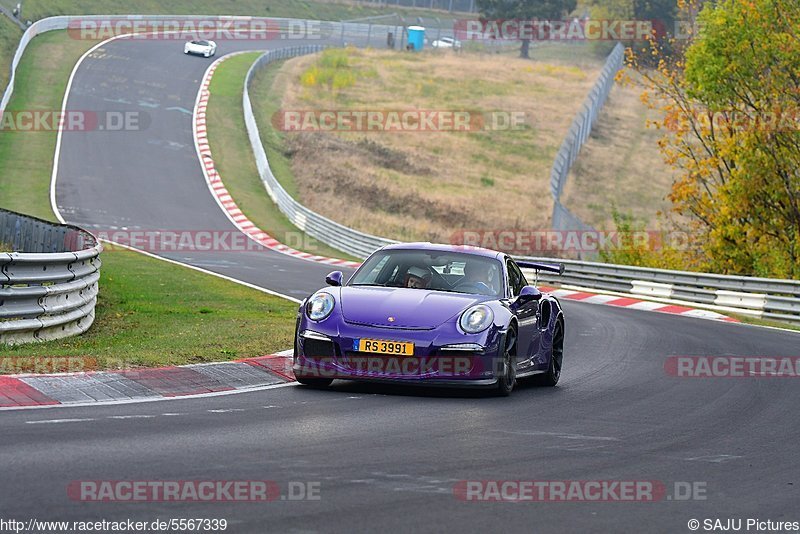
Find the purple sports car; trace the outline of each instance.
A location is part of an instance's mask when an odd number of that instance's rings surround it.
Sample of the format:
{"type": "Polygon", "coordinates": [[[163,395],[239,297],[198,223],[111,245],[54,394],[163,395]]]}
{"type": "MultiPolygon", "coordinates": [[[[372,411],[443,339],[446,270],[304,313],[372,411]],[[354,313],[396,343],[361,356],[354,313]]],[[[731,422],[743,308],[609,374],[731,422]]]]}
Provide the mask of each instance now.
{"type": "Polygon", "coordinates": [[[562,273],[564,265],[516,262],[505,254],[481,248],[423,243],[388,245],[373,253],[344,285],[340,271],[331,272],[326,279],[328,285],[304,300],[299,309],[295,336],[293,370],[299,383],[323,388],[336,379],[383,381],[411,384],[494,388],[501,396],[510,394],[518,378],[528,377],[542,385],[554,386],[558,382],[562,366],[564,331],[564,316],[558,300],[529,284],[519,267],[562,273]]]}

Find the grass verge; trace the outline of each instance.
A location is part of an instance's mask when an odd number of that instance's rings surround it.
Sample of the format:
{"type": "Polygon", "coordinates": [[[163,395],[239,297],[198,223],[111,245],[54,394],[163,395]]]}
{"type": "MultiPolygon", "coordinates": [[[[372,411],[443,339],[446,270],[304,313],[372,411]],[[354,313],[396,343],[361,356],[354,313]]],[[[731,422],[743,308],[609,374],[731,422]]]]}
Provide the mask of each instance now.
{"type": "Polygon", "coordinates": [[[739,320],[743,323],[759,326],[762,326],[778,328],[796,331],[800,331],[800,324],[777,321],[778,320],[765,319],[754,317],[750,315],[744,314],[726,312],[727,315],[731,317],[739,320]]]}
{"type": "MultiPolygon", "coordinates": [[[[0,130],[0,207],[21,212],[49,220],[55,220],[48,201],[53,156],[57,137],[56,132],[42,130],[30,131],[0,130]]],[[[95,45],[97,41],[81,41],[70,39],[65,31],[52,31],[38,36],[30,43],[17,70],[14,95],[8,106],[8,111],[36,110],[60,111],[68,78],[76,61],[87,50],[95,45]]]]}
{"type": "Polygon", "coordinates": [[[649,230],[657,228],[659,215],[670,211],[671,205],[665,196],[670,192],[675,172],[666,164],[658,147],[658,141],[664,132],[647,126],[647,121],[656,119],[655,114],[640,101],[640,88],[617,84],[612,90],[587,143],[582,148],[580,154],[570,172],[561,201],[585,222],[596,228],[614,229],[613,208],[632,216],[649,230]]]}
{"type": "MultiPolygon", "coordinates": [[[[0,348],[0,358],[13,357],[13,367],[25,368],[26,363],[45,357],[70,356],[95,358],[100,367],[155,366],[241,358],[266,354],[290,347],[296,304],[218,278],[127,251],[114,250],[104,253],[95,323],[87,333],[77,337],[37,344],[0,348]]],[[[3,131],[0,137],[0,206],[53,220],[49,202],[49,188],[56,135],[54,131],[27,132],[3,131]]],[[[59,109],[69,74],[80,55],[95,43],[70,39],[65,32],[48,32],[36,38],[24,56],[18,72],[18,82],[9,109],[59,109]]]]}
{"type": "Polygon", "coordinates": [[[244,123],[242,104],[242,91],[245,76],[250,66],[261,53],[240,55],[226,60],[219,65],[212,79],[207,114],[208,136],[215,164],[226,187],[244,214],[257,226],[281,242],[299,250],[325,256],[357,260],[345,253],[324,244],[298,230],[278,209],[268,196],[257,170],[244,123]]]}
{"type": "Polygon", "coordinates": [[[96,311],[96,322],[85,334],[75,337],[42,343],[0,348],[0,357],[31,358],[70,356],[95,358],[100,368],[174,365],[252,357],[271,353],[291,347],[297,304],[225,280],[124,250],[114,250],[103,253],[100,286],[101,292],[96,311]]]}
{"type": "Polygon", "coordinates": [[[15,50],[22,35],[22,30],[15,24],[5,16],[0,15],[0,49],[3,53],[0,57],[0,88],[5,89],[9,77],[11,61],[15,50]]]}

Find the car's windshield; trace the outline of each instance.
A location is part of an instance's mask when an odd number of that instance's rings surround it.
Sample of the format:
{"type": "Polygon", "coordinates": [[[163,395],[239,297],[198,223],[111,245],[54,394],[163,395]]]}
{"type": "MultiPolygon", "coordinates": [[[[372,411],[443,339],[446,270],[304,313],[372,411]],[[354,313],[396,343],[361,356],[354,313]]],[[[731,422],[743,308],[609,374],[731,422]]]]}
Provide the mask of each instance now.
{"type": "Polygon", "coordinates": [[[367,260],[351,279],[348,285],[355,286],[371,286],[400,287],[477,294],[500,297],[504,294],[502,264],[498,260],[473,254],[435,251],[413,250],[386,250],[377,252],[367,260]]]}

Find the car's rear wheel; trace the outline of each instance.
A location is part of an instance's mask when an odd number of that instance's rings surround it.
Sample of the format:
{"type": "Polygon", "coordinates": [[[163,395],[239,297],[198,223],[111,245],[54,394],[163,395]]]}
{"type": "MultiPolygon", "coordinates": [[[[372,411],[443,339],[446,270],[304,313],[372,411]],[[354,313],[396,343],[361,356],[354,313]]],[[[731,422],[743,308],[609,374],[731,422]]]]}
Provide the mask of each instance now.
{"type": "Polygon", "coordinates": [[[498,379],[497,394],[501,396],[508,396],[512,391],[516,383],[516,350],[517,334],[515,329],[512,326],[507,333],[504,342],[504,347],[502,359],[502,368],[498,379]]]}
{"type": "Polygon", "coordinates": [[[559,319],[554,328],[551,356],[547,372],[543,374],[535,376],[534,380],[537,385],[546,386],[555,386],[559,381],[563,363],[563,354],[564,332],[563,322],[559,319]]]}

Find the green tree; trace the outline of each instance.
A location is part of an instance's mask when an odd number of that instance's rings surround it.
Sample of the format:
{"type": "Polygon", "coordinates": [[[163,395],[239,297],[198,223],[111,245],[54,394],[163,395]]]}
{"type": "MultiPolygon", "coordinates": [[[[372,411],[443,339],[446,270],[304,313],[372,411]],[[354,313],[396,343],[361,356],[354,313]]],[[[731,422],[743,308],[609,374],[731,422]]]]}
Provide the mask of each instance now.
{"type": "MultiPolygon", "coordinates": [[[[630,20],[634,19],[634,0],[588,0],[584,6],[590,18],[594,20],[605,20],[609,21],[618,20],[630,20]]],[[[592,49],[597,54],[605,56],[612,50],[616,43],[604,40],[590,42],[592,49]]],[[[625,43],[630,46],[635,43],[625,43]]]]}
{"type": "Polygon", "coordinates": [[[680,172],[669,197],[676,212],[691,219],[703,243],[704,268],[723,273],[800,278],[800,4],[795,0],[722,0],[706,4],[698,16],[699,30],[682,57],[667,57],[655,43],[651,54],[658,59],[658,69],[641,68],[632,54],[629,58],[645,81],[645,102],[664,111],[658,126],[667,132],[660,145],[666,160],[680,172]]]}
{"type": "MultiPolygon", "coordinates": [[[[577,4],[577,0],[477,0],[478,9],[484,18],[493,20],[500,19],[539,20],[560,20],[574,10],[577,4]]],[[[530,39],[523,39],[520,48],[520,58],[529,58],[530,39]]]]}

